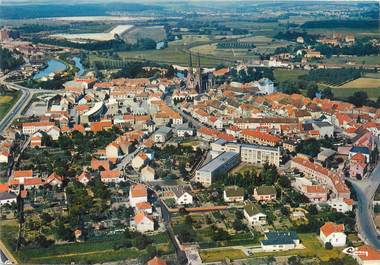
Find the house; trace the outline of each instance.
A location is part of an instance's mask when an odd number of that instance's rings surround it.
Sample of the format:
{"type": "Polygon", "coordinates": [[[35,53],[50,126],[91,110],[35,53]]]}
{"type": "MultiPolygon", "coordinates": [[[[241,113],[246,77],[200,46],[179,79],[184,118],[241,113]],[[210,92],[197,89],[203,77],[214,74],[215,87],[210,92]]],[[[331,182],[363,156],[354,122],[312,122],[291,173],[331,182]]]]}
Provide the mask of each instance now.
{"type": "Polygon", "coordinates": [[[326,243],[330,243],[334,247],[344,247],[346,244],[347,235],[344,233],[344,224],[336,224],[332,222],[326,222],[320,229],[320,238],[324,245],[326,247],[326,243]]]}
{"type": "Polygon", "coordinates": [[[166,261],[162,260],[164,259],[158,258],[157,256],[153,258],[147,262],[147,265],[167,265],[166,261]]]}
{"type": "Polygon", "coordinates": [[[22,179],[33,178],[33,170],[16,170],[14,171],[13,172],[13,177],[16,179],[22,179]]]}
{"type": "Polygon", "coordinates": [[[101,171],[100,174],[101,181],[105,183],[119,183],[123,181],[124,181],[124,179],[122,175],[120,170],[114,169],[116,170],[109,170],[101,171]]]}
{"type": "Polygon", "coordinates": [[[52,139],[53,140],[55,141],[59,139],[60,134],[61,130],[56,126],[54,126],[46,130],[47,135],[49,135],[52,139]]]}
{"type": "Polygon", "coordinates": [[[276,198],[276,190],[274,186],[261,186],[254,189],[254,193],[253,195],[256,200],[261,202],[262,201],[266,202],[268,201],[275,200],[276,198]]]}
{"type": "Polygon", "coordinates": [[[0,206],[9,205],[11,205],[13,203],[17,203],[17,197],[14,193],[4,192],[0,192],[0,206]]]}
{"type": "Polygon", "coordinates": [[[177,206],[178,205],[188,205],[193,203],[193,198],[192,194],[188,191],[187,191],[181,187],[179,187],[173,190],[177,206]]]}
{"type": "Polygon", "coordinates": [[[106,146],[106,155],[107,159],[114,159],[119,157],[120,153],[120,146],[119,144],[115,142],[112,142],[106,146]]]}
{"type": "Polygon", "coordinates": [[[275,146],[279,144],[281,140],[278,136],[273,135],[256,130],[248,129],[244,129],[240,132],[240,136],[244,139],[243,140],[248,142],[251,143],[258,143],[256,144],[275,146]]]}
{"type": "Polygon", "coordinates": [[[130,204],[132,207],[136,207],[136,204],[142,202],[147,202],[147,197],[148,193],[147,192],[147,188],[142,184],[135,184],[137,185],[133,185],[130,187],[129,196],[130,204]]]}
{"type": "Polygon", "coordinates": [[[143,166],[147,164],[149,160],[149,158],[145,152],[141,151],[132,159],[132,164],[131,162],[132,167],[136,170],[138,170],[143,166]]]}
{"type": "Polygon", "coordinates": [[[48,184],[52,186],[61,186],[63,182],[63,177],[54,172],[53,173],[49,175],[47,179],[45,180],[45,184],[48,184]]]}
{"type": "Polygon", "coordinates": [[[141,181],[148,182],[154,181],[155,179],[155,172],[154,168],[153,168],[148,165],[141,170],[140,177],[141,181]]]}
{"type": "Polygon", "coordinates": [[[363,178],[367,171],[367,162],[366,164],[367,159],[366,155],[365,155],[362,153],[357,153],[353,155],[349,161],[349,173],[350,177],[363,178]]]}
{"type": "Polygon", "coordinates": [[[143,211],[148,214],[152,214],[153,211],[152,206],[149,202],[138,202],[140,203],[136,203],[136,210],[139,211],[143,211]]]}
{"type": "Polygon", "coordinates": [[[76,177],[76,180],[84,185],[87,185],[88,183],[91,179],[90,174],[84,171],[80,174],[80,175],[76,177]]]}
{"type": "Polygon", "coordinates": [[[258,204],[250,203],[252,204],[249,204],[245,205],[244,210],[244,215],[250,225],[265,225],[267,222],[267,217],[265,213],[264,215],[264,212],[258,204]]]}
{"type": "Polygon", "coordinates": [[[154,137],[154,141],[157,143],[163,143],[165,142],[171,137],[172,133],[172,129],[168,127],[161,127],[155,132],[154,137]]]}
{"type": "Polygon", "coordinates": [[[301,191],[311,202],[318,203],[327,201],[328,190],[322,185],[304,185],[301,191]]]}
{"type": "Polygon", "coordinates": [[[92,158],[91,163],[91,168],[94,170],[98,170],[99,168],[103,168],[105,170],[110,170],[110,161],[108,160],[101,160],[94,158],[92,158]]]}
{"type": "Polygon", "coordinates": [[[376,265],[380,264],[380,251],[377,250],[372,247],[367,245],[362,245],[364,246],[357,247],[356,251],[354,252],[358,253],[354,255],[354,257],[358,263],[358,264],[363,265],[376,265]]]}
{"type": "Polygon", "coordinates": [[[223,196],[225,202],[243,202],[244,200],[244,188],[243,188],[236,186],[229,186],[224,189],[223,196]]]}
{"type": "Polygon", "coordinates": [[[145,212],[141,211],[140,211],[135,215],[134,220],[137,232],[144,233],[150,231],[154,231],[154,222],[145,212]]]}
{"type": "Polygon", "coordinates": [[[344,213],[349,212],[353,210],[353,200],[351,199],[332,199],[327,202],[330,207],[334,210],[338,212],[344,213]]]}
{"type": "Polygon", "coordinates": [[[269,232],[265,233],[265,239],[260,242],[261,244],[262,249],[267,252],[280,251],[285,251],[297,248],[300,244],[300,241],[295,231],[272,231],[274,232],[269,232]]]}

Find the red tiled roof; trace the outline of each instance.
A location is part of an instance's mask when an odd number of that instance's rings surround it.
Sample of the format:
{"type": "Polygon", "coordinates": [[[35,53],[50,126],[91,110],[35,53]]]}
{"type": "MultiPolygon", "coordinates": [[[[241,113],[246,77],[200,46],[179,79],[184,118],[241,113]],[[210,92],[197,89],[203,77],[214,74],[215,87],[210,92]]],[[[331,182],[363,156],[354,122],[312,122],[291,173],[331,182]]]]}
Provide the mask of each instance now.
{"type": "Polygon", "coordinates": [[[273,143],[276,143],[280,142],[281,139],[278,137],[277,136],[255,130],[247,129],[243,129],[240,134],[244,136],[246,136],[256,138],[265,141],[273,143]]]}
{"type": "Polygon", "coordinates": [[[332,222],[327,222],[320,228],[321,232],[327,237],[333,233],[342,232],[344,232],[344,224],[336,224],[332,222]]]}
{"type": "Polygon", "coordinates": [[[145,186],[146,185],[141,184],[137,184],[132,186],[131,187],[131,196],[134,197],[147,197],[147,190],[145,186]]]}
{"type": "Polygon", "coordinates": [[[166,261],[163,260],[157,257],[154,257],[154,258],[148,261],[147,264],[148,265],[167,265],[166,261]]]}

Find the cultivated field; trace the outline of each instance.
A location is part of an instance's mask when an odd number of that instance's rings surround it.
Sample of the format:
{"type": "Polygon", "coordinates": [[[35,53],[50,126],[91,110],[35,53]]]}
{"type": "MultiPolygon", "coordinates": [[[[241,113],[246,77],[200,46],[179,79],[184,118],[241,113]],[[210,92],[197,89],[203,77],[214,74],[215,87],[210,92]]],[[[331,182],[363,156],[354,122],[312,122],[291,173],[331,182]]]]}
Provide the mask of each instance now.
{"type": "Polygon", "coordinates": [[[363,89],[372,88],[379,88],[380,90],[380,79],[372,78],[363,77],[359,78],[344,84],[338,88],[349,88],[347,89],[354,88],[365,88],[363,89]]]}
{"type": "Polygon", "coordinates": [[[278,69],[274,69],[274,76],[276,80],[276,81],[281,82],[289,80],[294,80],[298,79],[299,75],[300,76],[308,74],[306,70],[294,69],[293,70],[289,69],[285,69],[277,68],[278,69]]]}
{"type": "Polygon", "coordinates": [[[16,92],[7,92],[3,95],[0,95],[0,121],[5,116],[10,109],[16,102],[20,95],[20,92],[18,91],[14,91],[16,92]]]}

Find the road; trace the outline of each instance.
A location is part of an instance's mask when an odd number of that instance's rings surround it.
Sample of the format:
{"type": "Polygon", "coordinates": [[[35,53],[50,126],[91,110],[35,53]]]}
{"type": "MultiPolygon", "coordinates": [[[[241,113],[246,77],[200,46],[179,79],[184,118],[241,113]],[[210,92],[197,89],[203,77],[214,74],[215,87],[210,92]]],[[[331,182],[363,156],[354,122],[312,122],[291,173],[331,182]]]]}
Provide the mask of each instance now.
{"type": "Polygon", "coordinates": [[[11,262],[13,264],[18,264],[17,260],[15,258],[12,254],[6,247],[2,241],[0,239],[0,248],[4,255],[8,260],[8,262],[11,262]]]}
{"type": "Polygon", "coordinates": [[[380,238],[378,238],[378,234],[373,220],[373,200],[375,192],[380,183],[380,164],[379,162],[368,178],[360,181],[353,180],[349,180],[352,184],[356,192],[358,201],[357,205],[356,214],[356,220],[358,228],[358,231],[365,243],[370,245],[379,250],[380,250],[380,238]]]}
{"type": "Polygon", "coordinates": [[[7,87],[12,89],[21,91],[22,94],[18,100],[12,107],[8,112],[4,118],[0,121],[0,134],[2,134],[12,123],[15,118],[19,115],[20,115],[23,110],[28,104],[32,98],[32,96],[36,93],[42,93],[40,92],[49,93],[59,93],[63,91],[64,90],[48,90],[36,89],[32,89],[25,87],[12,83],[4,82],[2,77],[1,82],[7,86],[7,87]]]}

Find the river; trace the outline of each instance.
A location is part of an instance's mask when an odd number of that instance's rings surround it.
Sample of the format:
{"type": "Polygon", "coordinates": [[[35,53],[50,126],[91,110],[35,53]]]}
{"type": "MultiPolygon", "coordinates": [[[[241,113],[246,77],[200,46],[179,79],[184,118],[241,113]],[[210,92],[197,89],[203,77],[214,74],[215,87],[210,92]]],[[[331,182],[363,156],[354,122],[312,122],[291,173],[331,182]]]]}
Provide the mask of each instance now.
{"type": "MultiPolygon", "coordinates": [[[[44,68],[37,72],[33,77],[34,81],[40,79],[44,77],[48,77],[51,73],[58,72],[63,72],[67,68],[65,64],[62,61],[54,59],[49,59],[47,62],[47,67],[44,68]]],[[[74,57],[72,58],[75,64],[75,66],[78,70],[77,72],[77,76],[81,76],[83,75],[85,71],[84,67],[80,61],[80,57],[74,57]]]]}
{"type": "Polygon", "coordinates": [[[79,69],[77,73],[77,76],[81,76],[83,75],[85,70],[84,67],[80,61],[80,58],[78,57],[73,57],[73,61],[75,62],[75,67],[79,69]]]}
{"type": "Polygon", "coordinates": [[[44,68],[37,72],[33,77],[34,80],[36,80],[40,79],[44,77],[48,77],[51,73],[57,72],[61,72],[65,70],[66,69],[66,65],[61,61],[55,59],[51,59],[47,61],[47,67],[44,68]]]}

